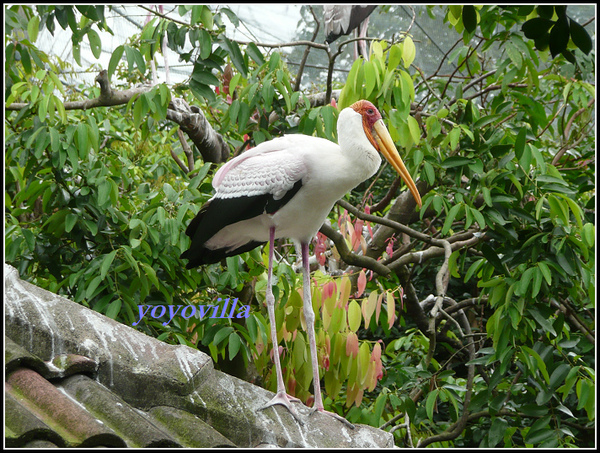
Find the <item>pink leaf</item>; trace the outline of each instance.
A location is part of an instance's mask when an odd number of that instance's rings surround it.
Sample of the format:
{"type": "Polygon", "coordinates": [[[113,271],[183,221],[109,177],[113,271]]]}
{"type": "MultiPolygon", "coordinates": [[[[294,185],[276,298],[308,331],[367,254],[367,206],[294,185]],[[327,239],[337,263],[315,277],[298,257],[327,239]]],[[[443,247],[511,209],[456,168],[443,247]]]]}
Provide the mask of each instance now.
{"type": "Polygon", "coordinates": [[[322,295],[323,296],[323,300],[326,300],[332,297],[335,292],[337,292],[337,286],[335,282],[336,281],[330,281],[323,286],[322,295]]]}
{"type": "Polygon", "coordinates": [[[379,317],[380,315],[381,309],[384,293],[381,293],[378,298],[375,310],[376,318],[376,324],[378,324],[379,317]]]}
{"type": "Polygon", "coordinates": [[[388,322],[388,326],[390,330],[394,324],[395,320],[395,300],[392,292],[387,292],[387,302],[388,322]]]}
{"type": "Polygon", "coordinates": [[[346,356],[351,357],[357,357],[359,351],[358,338],[355,332],[349,332],[347,337],[346,340],[346,356]]]}
{"type": "Polygon", "coordinates": [[[318,231],[315,241],[314,253],[318,262],[321,266],[325,266],[326,259],[325,252],[327,248],[327,237],[318,231]]]}
{"type": "Polygon", "coordinates": [[[393,236],[389,238],[388,239],[387,241],[388,243],[386,247],[386,252],[390,258],[393,254],[393,248],[395,240],[395,237],[393,236]]]}
{"type": "Polygon", "coordinates": [[[364,269],[360,271],[357,282],[357,286],[358,290],[357,293],[357,297],[361,297],[362,293],[363,294],[366,287],[367,280],[365,270],[364,272],[364,269]]]}

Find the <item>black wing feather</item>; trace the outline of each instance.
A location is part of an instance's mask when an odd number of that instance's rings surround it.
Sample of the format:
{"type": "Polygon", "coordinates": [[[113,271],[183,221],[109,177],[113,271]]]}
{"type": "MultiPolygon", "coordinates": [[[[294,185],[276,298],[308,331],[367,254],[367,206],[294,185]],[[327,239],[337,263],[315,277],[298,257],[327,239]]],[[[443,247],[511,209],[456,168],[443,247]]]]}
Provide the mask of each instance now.
{"type": "MultiPolygon", "coordinates": [[[[343,35],[348,35],[364,21],[373,11],[378,5],[352,5],[351,13],[349,22],[346,29],[342,29],[340,33],[336,33],[332,31],[327,35],[325,42],[329,44],[331,43],[343,35]]],[[[345,7],[348,5],[335,5],[338,7],[345,7]]]]}
{"type": "Polygon", "coordinates": [[[190,260],[185,267],[189,269],[205,264],[215,263],[228,256],[234,256],[253,249],[266,242],[260,241],[251,241],[231,251],[228,247],[217,249],[207,248],[205,244],[224,227],[238,222],[256,217],[264,213],[273,214],[284,205],[289,202],[302,186],[302,180],[298,180],[294,185],[281,199],[275,200],[272,194],[265,194],[253,196],[245,196],[233,198],[214,198],[204,205],[196,216],[190,223],[185,232],[192,240],[190,248],[182,254],[181,258],[190,260]]]}

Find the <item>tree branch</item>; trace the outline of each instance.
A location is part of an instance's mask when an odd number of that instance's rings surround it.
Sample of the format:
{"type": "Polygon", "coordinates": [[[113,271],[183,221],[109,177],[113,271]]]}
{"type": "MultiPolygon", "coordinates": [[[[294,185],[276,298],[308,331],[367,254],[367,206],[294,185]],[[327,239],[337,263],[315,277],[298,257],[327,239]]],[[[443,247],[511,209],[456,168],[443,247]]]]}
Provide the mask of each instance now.
{"type": "MultiPolygon", "coordinates": [[[[187,134],[198,149],[204,161],[218,163],[226,161],[230,154],[230,148],[219,133],[214,130],[199,107],[195,106],[189,106],[182,98],[172,98],[166,113],[167,119],[180,125],[181,130],[187,134]]],[[[96,98],[87,100],[63,103],[65,110],[87,109],[127,104],[132,98],[149,91],[154,87],[147,85],[126,90],[112,90],[106,69],[101,70],[95,80],[100,86],[100,95],[96,98]]],[[[30,104],[14,103],[6,107],[9,110],[20,110],[30,104]]],[[[193,169],[193,159],[189,160],[191,155],[187,152],[189,170],[193,169]]],[[[177,164],[183,169],[186,165],[182,166],[176,159],[177,164]]]]}
{"type": "Polygon", "coordinates": [[[391,273],[390,269],[374,259],[369,257],[352,253],[348,248],[343,236],[326,223],[324,223],[319,231],[334,242],[335,246],[343,261],[350,265],[352,265],[372,270],[378,274],[387,277],[391,273]]]}
{"type": "MultiPolygon", "coordinates": [[[[303,55],[298,71],[295,82],[294,91],[299,91],[301,82],[302,76],[306,62],[310,52],[311,47],[307,46],[303,55]]],[[[316,25],[311,41],[315,41],[317,37],[320,27],[320,23],[317,18],[313,8],[309,5],[309,9],[315,21],[316,25]]]]}
{"type": "Polygon", "coordinates": [[[214,130],[199,107],[195,106],[190,106],[187,102],[180,98],[173,98],[167,111],[167,119],[168,119],[180,125],[181,130],[187,134],[198,149],[204,161],[209,162],[221,163],[226,161],[230,154],[230,149],[223,137],[214,130]]]}
{"type": "MultiPolygon", "coordinates": [[[[78,101],[67,102],[63,103],[65,110],[84,110],[92,108],[121,105],[127,104],[133,98],[152,89],[152,85],[145,85],[131,89],[116,91],[111,89],[106,70],[102,70],[94,80],[100,85],[101,93],[97,98],[78,101]]],[[[30,105],[27,103],[13,103],[5,107],[6,110],[18,111],[30,105]]]]}
{"type": "Polygon", "coordinates": [[[587,107],[582,108],[577,111],[572,115],[564,129],[564,133],[563,135],[567,143],[557,152],[552,161],[552,165],[556,166],[559,161],[568,149],[575,146],[579,143],[582,139],[575,142],[575,144],[569,144],[568,139],[570,134],[570,130],[572,126],[575,119],[582,114],[587,110],[595,103],[595,99],[591,99],[588,103],[587,107]]]}
{"type": "Polygon", "coordinates": [[[436,246],[428,248],[426,250],[409,253],[402,256],[392,263],[387,265],[391,270],[395,270],[399,266],[412,263],[419,264],[429,259],[444,255],[446,252],[446,243],[450,250],[450,253],[467,247],[471,247],[479,243],[485,238],[485,234],[476,235],[471,233],[472,237],[470,239],[462,241],[456,241],[451,243],[447,240],[435,239],[431,239],[437,243],[440,242],[442,246],[436,246]]]}

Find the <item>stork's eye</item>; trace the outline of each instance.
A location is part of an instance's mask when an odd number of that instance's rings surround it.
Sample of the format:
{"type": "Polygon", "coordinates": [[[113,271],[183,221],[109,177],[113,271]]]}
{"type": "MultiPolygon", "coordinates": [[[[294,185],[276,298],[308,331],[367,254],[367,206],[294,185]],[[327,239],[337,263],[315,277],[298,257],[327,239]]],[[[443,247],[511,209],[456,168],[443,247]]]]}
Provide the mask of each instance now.
{"type": "Polygon", "coordinates": [[[370,108],[368,109],[367,110],[367,114],[369,115],[373,115],[374,113],[374,109],[370,108]]]}

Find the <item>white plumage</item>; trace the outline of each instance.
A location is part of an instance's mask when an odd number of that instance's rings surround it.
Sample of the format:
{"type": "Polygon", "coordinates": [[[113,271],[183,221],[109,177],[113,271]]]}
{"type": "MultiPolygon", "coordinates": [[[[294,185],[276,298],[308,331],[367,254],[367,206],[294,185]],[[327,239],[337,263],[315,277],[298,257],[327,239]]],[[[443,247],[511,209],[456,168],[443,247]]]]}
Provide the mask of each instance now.
{"type": "MultiPolygon", "coordinates": [[[[222,166],[213,178],[214,196],[202,207],[185,232],[193,240],[190,247],[181,257],[189,260],[187,268],[220,261],[225,257],[248,251],[268,241],[270,246],[267,292],[266,296],[274,348],[277,344],[274,309],[274,299],[271,288],[273,245],[276,238],[287,237],[295,240],[301,244],[304,273],[304,312],[311,351],[314,380],[315,409],[324,413],[320,387],[310,288],[308,261],[309,243],[338,199],[375,173],[381,164],[380,151],[404,179],[418,204],[422,205],[420,196],[393,143],[377,109],[369,101],[359,101],[341,112],[338,119],[338,145],[327,140],[305,135],[288,135],[265,142],[239,156],[222,166]]],[[[278,354],[274,354],[278,393],[266,407],[276,404],[284,405],[297,417],[291,403],[294,399],[286,396],[278,354]]],[[[344,418],[328,413],[344,422],[344,418]]]]}
{"type": "MultiPolygon", "coordinates": [[[[336,201],[361,182],[373,175],[381,164],[381,158],[363,133],[364,140],[358,140],[343,152],[341,147],[325,139],[302,135],[287,135],[261,144],[222,166],[213,179],[213,186],[216,191],[214,198],[224,199],[247,196],[271,195],[275,201],[279,200],[301,180],[302,186],[291,200],[273,214],[264,213],[252,218],[229,225],[220,231],[205,244],[210,248],[228,247],[232,250],[251,240],[269,241],[269,227],[275,227],[275,239],[285,237],[307,242],[315,235],[336,201]]],[[[342,132],[362,130],[362,116],[350,108],[341,113],[339,120],[342,132]]]]}

